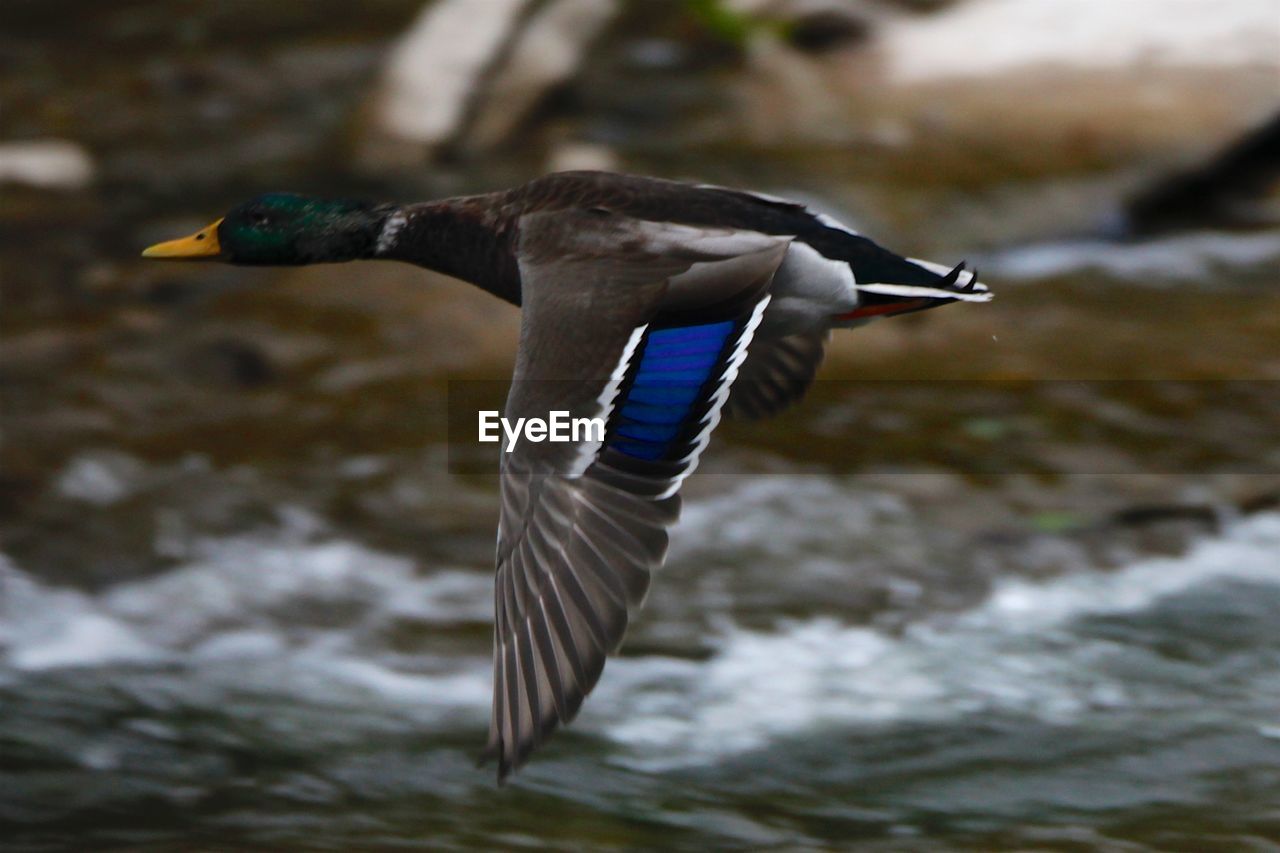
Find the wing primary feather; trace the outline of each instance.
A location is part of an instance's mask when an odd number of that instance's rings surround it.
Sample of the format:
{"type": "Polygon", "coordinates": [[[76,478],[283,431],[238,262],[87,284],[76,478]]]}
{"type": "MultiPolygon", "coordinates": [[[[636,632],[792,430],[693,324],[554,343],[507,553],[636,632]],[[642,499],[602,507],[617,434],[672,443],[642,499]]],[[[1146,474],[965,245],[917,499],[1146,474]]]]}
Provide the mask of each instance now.
{"type": "Polygon", "coordinates": [[[615,570],[626,587],[628,599],[632,607],[639,607],[645,599],[651,582],[651,576],[648,570],[635,564],[628,554],[619,555],[615,545],[608,540],[601,542],[596,541],[596,534],[590,528],[579,526],[575,530],[583,542],[595,552],[604,563],[615,570]],[[610,554],[615,555],[611,560],[610,554]]]}
{"type": "Polygon", "coordinates": [[[600,619],[590,600],[589,595],[582,585],[581,581],[573,571],[566,571],[560,577],[570,600],[587,630],[594,646],[600,653],[607,653],[611,645],[607,628],[600,619]]]}
{"type": "Polygon", "coordinates": [[[582,590],[590,606],[590,612],[583,614],[590,619],[598,634],[608,638],[614,633],[610,625],[620,620],[625,623],[627,611],[627,592],[620,579],[608,570],[601,572],[593,565],[583,566],[569,557],[574,553],[572,532],[575,528],[570,524],[570,542],[558,548],[547,540],[544,532],[539,528],[531,529],[529,533],[533,553],[539,557],[541,565],[549,571],[554,567],[560,569],[559,575],[582,590]],[[578,577],[580,571],[585,572],[585,577],[578,577]]]}
{"type": "Polygon", "coordinates": [[[587,681],[586,672],[579,653],[579,645],[559,590],[553,578],[549,578],[542,602],[548,617],[548,622],[559,642],[578,688],[582,690],[587,681]]]}
{"type": "MultiPolygon", "coordinates": [[[[651,547],[654,543],[647,544],[639,539],[634,533],[620,525],[608,515],[589,503],[584,503],[585,510],[590,513],[593,519],[607,527],[611,537],[621,545],[620,550],[632,553],[642,553],[651,558],[661,555],[665,550],[665,542],[659,547],[651,547]]],[[[661,539],[665,539],[665,531],[661,539]]]]}
{"type": "Polygon", "coordinates": [[[628,590],[619,576],[593,547],[582,544],[583,540],[580,534],[581,527],[575,526],[572,531],[573,539],[568,548],[567,555],[571,563],[589,573],[594,584],[608,593],[609,602],[625,612],[630,605],[628,590]]]}
{"type": "Polygon", "coordinates": [[[531,628],[532,613],[530,612],[520,623],[518,650],[520,657],[520,679],[529,712],[528,723],[528,731],[520,736],[519,763],[523,763],[523,758],[530,752],[544,725],[542,716],[543,700],[543,680],[540,676],[536,663],[531,628]]]}
{"type": "Polygon", "coordinates": [[[499,767],[500,777],[509,774],[514,768],[520,723],[518,672],[514,642],[508,641],[504,647],[504,665],[505,705],[506,709],[504,738],[499,767]]]}
{"type": "Polygon", "coordinates": [[[519,617],[515,607],[513,586],[509,583],[502,585],[506,599],[505,618],[503,627],[502,664],[504,690],[503,705],[505,712],[501,728],[503,743],[500,755],[499,775],[503,776],[514,768],[515,751],[519,742],[520,720],[519,672],[517,658],[518,635],[516,631],[516,623],[519,617]]]}
{"type": "Polygon", "coordinates": [[[538,645],[539,651],[551,690],[551,695],[557,718],[564,720],[567,715],[566,695],[569,691],[570,685],[566,684],[559,665],[559,654],[549,628],[550,618],[546,610],[545,598],[540,598],[538,604],[541,618],[532,620],[534,637],[538,645]]]}
{"type": "Polygon", "coordinates": [[[561,652],[570,672],[566,673],[561,667],[562,676],[567,674],[573,681],[566,685],[562,698],[564,707],[560,714],[562,723],[567,724],[573,720],[587,691],[588,678],[574,646],[571,631],[568,625],[568,619],[557,599],[546,598],[548,622],[551,629],[550,635],[561,652]]]}
{"type": "Polygon", "coordinates": [[[543,568],[545,579],[559,587],[558,579],[563,582],[570,599],[596,646],[602,650],[608,647],[608,633],[580,580],[572,568],[541,549],[546,545],[543,533],[538,527],[532,526],[526,539],[537,564],[543,568]],[[556,568],[564,569],[557,573],[556,568]]]}
{"type": "Polygon", "coordinates": [[[488,739],[484,749],[477,758],[477,766],[482,766],[497,755],[501,748],[501,737],[500,730],[502,683],[499,675],[502,644],[498,626],[500,622],[500,613],[499,618],[495,619],[494,634],[494,669],[492,706],[488,739]]]}
{"type": "MultiPolygon", "coordinates": [[[[584,695],[590,692],[596,682],[603,667],[603,662],[607,652],[607,643],[597,641],[590,628],[580,617],[578,621],[590,644],[585,650],[587,654],[585,660],[579,655],[580,662],[584,666],[583,673],[585,677],[579,684],[584,695]]],[[[560,602],[570,624],[574,622],[573,616],[565,605],[565,599],[561,595],[560,602]]],[[[550,579],[554,588],[559,592],[560,584],[556,576],[552,575],[550,579]]],[[[574,633],[576,638],[578,632],[575,627],[574,633]]],[[[568,598],[573,599],[572,591],[568,598]]],[[[574,613],[578,612],[575,606],[574,613]]]]}

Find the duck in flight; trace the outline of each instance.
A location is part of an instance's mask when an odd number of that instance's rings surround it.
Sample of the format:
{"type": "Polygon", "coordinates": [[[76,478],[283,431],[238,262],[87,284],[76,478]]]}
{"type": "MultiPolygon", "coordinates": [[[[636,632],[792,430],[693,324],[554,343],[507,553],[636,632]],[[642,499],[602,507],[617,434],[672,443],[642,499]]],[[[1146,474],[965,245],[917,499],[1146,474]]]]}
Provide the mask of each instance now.
{"type": "Polygon", "coordinates": [[[722,415],[756,418],[772,415],[803,396],[818,369],[831,330],[951,303],[988,301],[992,295],[970,270],[901,257],[803,204],[751,192],[602,172],[566,172],[545,176],[513,190],[413,204],[377,204],[272,193],[253,198],[193,235],[147,248],[147,258],[217,260],[244,265],[300,265],[376,258],[407,262],[462,279],[522,308],[518,353],[504,417],[546,418],[552,410],[605,421],[604,440],[588,431],[578,442],[522,442],[502,456],[496,565],[493,705],[485,757],[496,759],[500,783],[558,727],[572,720],[645,599],[652,574],[665,559],[669,529],[679,515],[679,492],[722,415]]]}

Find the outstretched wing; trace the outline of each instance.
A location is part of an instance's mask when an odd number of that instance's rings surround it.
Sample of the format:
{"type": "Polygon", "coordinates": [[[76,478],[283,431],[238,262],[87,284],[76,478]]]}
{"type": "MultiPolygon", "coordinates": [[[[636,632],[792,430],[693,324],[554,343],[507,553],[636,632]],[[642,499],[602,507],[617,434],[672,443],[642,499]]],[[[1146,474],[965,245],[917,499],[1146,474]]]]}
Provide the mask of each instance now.
{"type": "Polygon", "coordinates": [[[830,335],[825,329],[782,336],[759,335],[755,338],[750,354],[742,366],[724,412],[734,419],[753,420],[774,416],[801,399],[812,384],[825,355],[825,348],[830,335]]]}
{"type": "Polygon", "coordinates": [[[557,726],[571,720],[601,674],[605,658],[621,644],[629,619],[645,599],[652,573],[666,557],[667,530],[679,513],[678,489],[708,442],[767,303],[770,280],[787,248],[787,240],[753,233],[665,225],[587,212],[565,232],[567,213],[551,219],[526,216],[521,223],[519,260],[524,296],[520,352],[505,417],[548,418],[553,411],[605,420],[606,433],[563,443],[522,441],[503,457],[495,603],[494,692],[487,756],[497,757],[499,780],[518,767],[557,726]],[[540,252],[548,243],[559,246],[553,255],[540,252]]]}

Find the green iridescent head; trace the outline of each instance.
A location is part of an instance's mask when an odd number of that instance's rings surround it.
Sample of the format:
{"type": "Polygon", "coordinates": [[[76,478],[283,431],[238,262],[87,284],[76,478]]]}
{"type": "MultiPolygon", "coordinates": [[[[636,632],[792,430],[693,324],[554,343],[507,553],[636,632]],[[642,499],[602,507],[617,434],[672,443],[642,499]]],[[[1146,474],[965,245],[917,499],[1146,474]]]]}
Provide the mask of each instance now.
{"type": "Polygon", "coordinates": [[[191,236],[151,246],[142,255],[151,258],[216,260],[243,265],[302,265],[372,257],[387,210],[363,202],[314,198],[290,193],[268,193],[254,198],[234,208],[223,217],[191,236]]]}

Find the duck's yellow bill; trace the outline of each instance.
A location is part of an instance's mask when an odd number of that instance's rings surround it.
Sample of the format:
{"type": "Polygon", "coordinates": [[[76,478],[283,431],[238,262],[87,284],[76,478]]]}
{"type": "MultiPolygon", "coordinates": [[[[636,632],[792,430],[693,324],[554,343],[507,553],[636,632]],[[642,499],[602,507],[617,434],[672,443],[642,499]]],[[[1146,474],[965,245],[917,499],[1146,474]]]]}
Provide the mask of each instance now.
{"type": "Polygon", "coordinates": [[[193,234],[186,237],[152,245],[142,252],[142,256],[148,258],[193,259],[216,257],[222,253],[218,238],[218,227],[223,220],[221,218],[193,234]]]}

